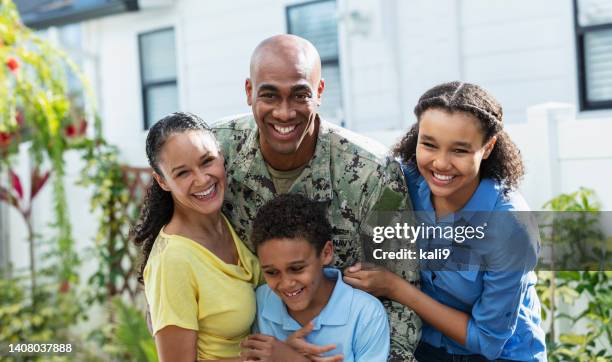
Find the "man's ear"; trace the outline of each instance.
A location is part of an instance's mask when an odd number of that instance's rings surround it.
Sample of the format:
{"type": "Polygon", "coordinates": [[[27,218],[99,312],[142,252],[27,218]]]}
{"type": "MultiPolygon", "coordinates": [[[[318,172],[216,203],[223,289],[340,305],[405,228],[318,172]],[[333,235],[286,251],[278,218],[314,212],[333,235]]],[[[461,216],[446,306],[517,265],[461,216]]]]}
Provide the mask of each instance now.
{"type": "Polygon", "coordinates": [[[321,106],[320,105],[321,103],[321,99],[325,86],[325,82],[323,78],[321,78],[318,85],[317,90],[317,105],[321,106]]]}
{"type": "Polygon", "coordinates": [[[334,253],[333,250],[333,244],[331,240],[328,240],[325,244],[321,252],[321,258],[324,266],[325,265],[330,265],[333,260],[334,253]]]}
{"type": "Polygon", "coordinates": [[[153,178],[164,191],[168,191],[169,192],[170,190],[166,183],[165,182],[164,178],[155,172],[153,172],[153,178]]]}
{"type": "Polygon", "coordinates": [[[252,106],[252,92],[253,92],[251,79],[249,78],[248,77],[245,81],[245,90],[247,98],[247,104],[250,106],[252,106]]]}
{"type": "Polygon", "coordinates": [[[484,149],[483,159],[487,159],[489,157],[493,150],[495,146],[497,140],[497,136],[494,136],[485,144],[484,149]]]}

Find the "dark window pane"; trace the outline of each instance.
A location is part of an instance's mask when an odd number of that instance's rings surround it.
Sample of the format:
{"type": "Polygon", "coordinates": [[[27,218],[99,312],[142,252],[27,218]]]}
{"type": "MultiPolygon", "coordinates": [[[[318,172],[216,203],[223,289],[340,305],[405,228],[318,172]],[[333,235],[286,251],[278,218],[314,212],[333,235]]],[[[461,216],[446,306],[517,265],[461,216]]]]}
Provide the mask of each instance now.
{"type": "Polygon", "coordinates": [[[289,15],[290,32],[305,38],[312,42],[318,50],[323,60],[338,58],[338,38],[336,14],[336,5],[335,1],[326,1],[300,6],[290,7],[288,11],[289,15]]]}
{"type": "Polygon", "coordinates": [[[327,119],[334,119],[339,120],[342,115],[342,100],[341,98],[342,94],[340,78],[340,70],[337,64],[324,66],[322,70],[322,76],[325,81],[325,88],[323,93],[323,97],[320,110],[322,116],[327,119]]]}
{"type": "Polygon", "coordinates": [[[170,113],[178,110],[178,103],[177,84],[171,84],[169,85],[158,86],[152,87],[148,87],[145,92],[145,96],[147,101],[147,129],[162,117],[170,113]]]}
{"type": "Polygon", "coordinates": [[[176,78],[176,61],[175,52],[174,29],[154,32],[142,35],[140,41],[141,41],[142,71],[143,80],[144,84],[152,82],[167,80],[176,78]]]}
{"type": "Polygon", "coordinates": [[[588,26],[608,23],[612,23],[612,1],[608,0],[578,0],[578,22],[580,26],[588,26]]]}
{"type": "Polygon", "coordinates": [[[143,97],[145,125],[145,130],[158,120],[169,113],[174,112],[178,110],[178,95],[176,63],[174,29],[165,29],[140,35],[141,73],[141,79],[143,91],[143,97]]]}
{"type": "Polygon", "coordinates": [[[325,87],[320,112],[323,118],[339,123],[342,119],[342,87],[339,64],[338,38],[336,8],[336,1],[326,1],[303,4],[288,7],[288,31],[293,34],[298,35],[312,42],[317,49],[324,63],[322,67],[322,76],[325,80],[325,87]]]}
{"type": "Polygon", "coordinates": [[[612,100],[612,30],[606,30],[604,31],[593,31],[586,34],[584,38],[586,81],[587,100],[590,102],[597,101],[607,101],[612,100]]]}

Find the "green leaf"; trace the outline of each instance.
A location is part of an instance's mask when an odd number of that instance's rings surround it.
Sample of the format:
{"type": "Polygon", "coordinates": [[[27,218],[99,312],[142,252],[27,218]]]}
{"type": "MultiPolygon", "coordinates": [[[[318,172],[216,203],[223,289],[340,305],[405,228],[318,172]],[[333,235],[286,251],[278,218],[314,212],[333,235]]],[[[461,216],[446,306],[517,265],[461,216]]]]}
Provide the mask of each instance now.
{"type": "Polygon", "coordinates": [[[151,338],[150,340],[146,340],[140,341],[140,347],[143,351],[147,362],[158,362],[157,352],[156,351],[156,347],[153,339],[151,338]]]}
{"type": "Polygon", "coordinates": [[[587,337],[583,335],[569,334],[563,334],[558,337],[561,342],[576,345],[582,345],[586,343],[587,339],[587,337]]]}

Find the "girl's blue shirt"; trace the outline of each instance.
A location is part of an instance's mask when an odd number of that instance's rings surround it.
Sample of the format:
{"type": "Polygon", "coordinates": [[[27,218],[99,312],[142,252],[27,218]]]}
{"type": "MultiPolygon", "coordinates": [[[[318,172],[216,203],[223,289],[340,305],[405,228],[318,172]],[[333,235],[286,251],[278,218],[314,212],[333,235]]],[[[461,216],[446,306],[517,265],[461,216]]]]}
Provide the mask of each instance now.
{"type": "Polygon", "coordinates": [[[544,332],[541,327],[541,306],[535,289],[536,277],[534,272],[539,248],[539,236],[536,225],[531,222],[528,214],[529,208],[519,193],[511,192],[505,195],[500,184],[493,179],[482,179],[477,189],[463,209],[456,213],[437,219],[431,199],[431,190],[413,163],[402,165],[412,203],[419,221],[425,225],[450,226],[456,225],[485,226],[484,238],[480,240],[467,240],[463,243],[439,238],[419,240],[419,247],[430,250],[439,247],[449,247],[452,253],[448,260],[430,262],[421,260],[421,279],[422,291],[439,302],[469,314],[466,346],[460,345],[424,322],[421,340],[433,346],[446,349],[448,353],[463,355],[480,354],[489,359],[505,359],[521,361],[546,361],[544,332]]]}

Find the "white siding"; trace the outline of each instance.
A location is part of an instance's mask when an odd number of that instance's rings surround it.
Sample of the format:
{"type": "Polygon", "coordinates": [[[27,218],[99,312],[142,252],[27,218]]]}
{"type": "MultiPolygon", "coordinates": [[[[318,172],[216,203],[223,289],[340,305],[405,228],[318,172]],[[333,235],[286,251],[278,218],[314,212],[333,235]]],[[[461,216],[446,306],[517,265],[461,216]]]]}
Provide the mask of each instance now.
{"type": "MultiPolygon", "coordinates": [[[[337,0],[341,67],[344,86],[344,103],[347,126],[355,131],[365,133],[390,145],[415,121],[412,110],[418,98],[425,90],[438,83],[458,79],[480,84],[491,91],[503,104],[508,125],[527,123],[527,107],[551,101],[577,104],[577,91],[573,9],[572,0],[494,0],[441,0],[434,3],[426,0],[337,0]]],[[[302,1],[277,0],[249,1],[176,0],[169,6],[147,8],[135,13],[110,17],[86,23],[84,28],[88,51],[97,57],[97,85],[106,135],[111,142],[119,145],[127,163],[138,166],[145,165],[144,144],[137,36],[143,32],[174,25],[176,31],[180,109],[196,113],[210,121],[225,116],[249,111],[244,94],[244,81],[247,76],[250,54],[259,41],[269,36],[286,31],[285,7],[302,1]]],[[[569,171],[560,190],[567,191],[589,183],[581,177],[586,169],[600,166],[598,157],[609,154],[610,146],[603,142],[586,160],[568,160],[561,166],[569,171]]],[[[579,120],[599,119],[597,127],[606,127],[612,115],[611,111],[579,112],[575,118],[579,120]]],[[[593,147],[586,136],[570,142],[572,134],[559,141],[562,154],[572,144],[583,142],[593,147]]],[[[526,156],[539,140],[527,138],[521,141],[526,156]]],[[[592,185],[608,200],[608,189],[596,182],[592,185]]],[[[531,205],[538,205],[541,200],[535,198],[531,205]]],[[[612,201],[605,201],[610,208],[612,201]]]]}

